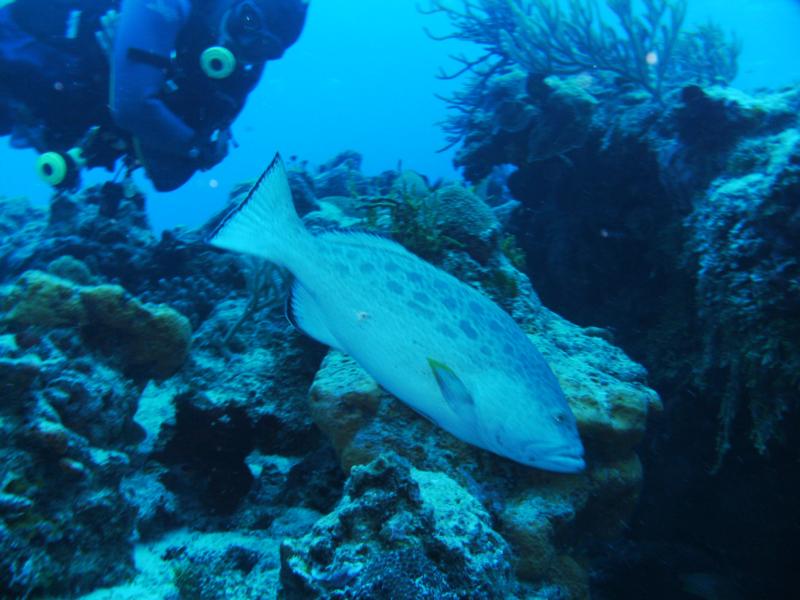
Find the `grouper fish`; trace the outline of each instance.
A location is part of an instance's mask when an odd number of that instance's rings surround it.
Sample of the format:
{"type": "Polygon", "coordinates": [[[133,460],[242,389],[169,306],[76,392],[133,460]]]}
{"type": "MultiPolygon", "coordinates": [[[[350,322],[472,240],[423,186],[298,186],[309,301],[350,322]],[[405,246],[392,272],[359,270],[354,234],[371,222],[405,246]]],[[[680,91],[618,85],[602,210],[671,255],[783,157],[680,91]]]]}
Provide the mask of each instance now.
{"type": "Polygon", "coordinates": [[[323,343],[347,353],[385,389],[444,430],[466,442],[526,465],[552,471],[571,473],[584,469],[583,449],[574,417],[554,374],[535,347],[507,313],[476,290],[404,249],[402,245],[376,235],[362,232],[335,231],[314,235],[307,230],[295,211],[284,165],[278,154],[244,200],[234,207],[207,238],[214,246],[261,257],[288,269],[296,278],[287,304],[292,322],[305,333],[323,343]]]}

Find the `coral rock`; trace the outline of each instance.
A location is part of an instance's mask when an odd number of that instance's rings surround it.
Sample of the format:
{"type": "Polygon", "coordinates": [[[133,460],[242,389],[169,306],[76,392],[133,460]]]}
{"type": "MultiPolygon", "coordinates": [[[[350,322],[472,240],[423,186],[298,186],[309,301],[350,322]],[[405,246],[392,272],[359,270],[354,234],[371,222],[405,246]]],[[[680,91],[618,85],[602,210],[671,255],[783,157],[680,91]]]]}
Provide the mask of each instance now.
{"type": "Polygon", "coordinates": [[[77,328],[87,343],[116,357],[126,372],[138,376],[144,375],[161,378],[171,375],[182,365],[188,352],[191,336],[191,326],[184,316],[167,306],[144,304],[129,295],[122,287],[113,285],[82,286],[40,271],[28,271],[20,277],[16,284],[7,294],[2,303],[7,312],[3,320],[19,328],[30,326],[42,329],[69,327],[77,328]]]}
{"type": "Polygon", "coordinates": [[[490,515],[470,494],[445,474],[415,470],[396,456],[386,455],[363,467],[355,467],[346,486],[345,496],[333,512],[319,520],[310,533],[298,540],[284,542],[281,549],[281,580],[286,598],[320,597],[397,598],[506,598],[513,588],[508,561],[508,546],[492,528],[490,515]]]}
{"type": "Polygon", "coordinates": [[[24,326],[36,326],[42,328],[51,328],[83,325],[86,320],[86,311],[78,294],[79,288],[69,281],[38,271],[28,271],[20,277],[3,301],[3,307],[7,312],[3,320],[24,326]]]}
{"type": "Polygon", "coordinates": [[[482,262],[486,261],[494,248],[500,228],[500,224],[491,208],[478,196],[460,185],[449,185],[437,191],[435,197],[437,205],[437,223],[441,228],[443,234],[451,237],[467,246],[469,253],[482,262]]]}
{"type": "Polygon", "coordinates": [[[424,178],[416,172],[408,170],[404,170],[396,177],[392,184],[392,190],[393,194],[401,198],[405,196],[418,199],[425,198],[430,192],[429,188],[424,178]]]}
{"type": "Polygon", "coordinates": [[[84,262],[69,255],[64,255],[50,262],[47,268],[48,272],[55,276],[71,281],[76,284],[81,285],[89,285],[94,283],[92,274],[89,268],[84,262]]]}
{"type": "Polygon", "coordinates": [[[662,410],[659,395],[645,384],[646,372],[641,366],[629,360],[622,351],[601,339],[582,332],[581,328],[551,313],[543,311],[538,330],[528,325],[530,340],[542,352],[559,380],[577,420],[580,433],[589,454],[606,458],[627,457],[643,437],[649,412],[662,410]]]}
{"type": "Polygon", "coordinates": [[[188,352],[191,338],[191,325],[185,317],[173,309],[164,305],[143,304],[130,296],[119,286],[105,285],[81,289],[80,296],[89,316],[88,326],[93,331],[88,335],[114,338],[127,370],[137,373],[146,373],[156,378],[167,377],[176,371],[183,363],[188,352]]]}
{"type": "Polygon", "coordinates": [[[0,395],[3,399],[1,403],[5,405],[13,403],[19,399],[20,395],[28,391],[36,377],[40,374],[41,362],[34,356],[24,356],[18,359],[8,358],[0,358],[0,395]]]}

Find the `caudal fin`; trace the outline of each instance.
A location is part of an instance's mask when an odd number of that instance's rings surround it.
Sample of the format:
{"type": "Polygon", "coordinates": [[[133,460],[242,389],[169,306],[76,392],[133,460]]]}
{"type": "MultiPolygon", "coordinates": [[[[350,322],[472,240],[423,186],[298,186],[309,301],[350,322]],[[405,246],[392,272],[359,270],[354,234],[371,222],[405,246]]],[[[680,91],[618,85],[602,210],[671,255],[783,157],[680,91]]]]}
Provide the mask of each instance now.
{"type": "Polygon", "coordinates": [[[208,243],[221,248],[258,256],[273,262],[292,268],[293,259],[312,238],[299,218],[293,205],[292,196],[284,164],[278,153],[244,199],[228,213],[207,238],[208,243]]]}

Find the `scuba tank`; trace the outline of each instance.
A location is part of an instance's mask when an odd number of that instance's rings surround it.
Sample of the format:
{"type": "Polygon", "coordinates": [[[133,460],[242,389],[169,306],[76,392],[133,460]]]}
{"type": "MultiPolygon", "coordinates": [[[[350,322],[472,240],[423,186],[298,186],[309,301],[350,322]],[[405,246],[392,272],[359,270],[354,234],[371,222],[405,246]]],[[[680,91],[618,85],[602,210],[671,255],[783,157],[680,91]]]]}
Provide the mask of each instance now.
{"type": "Polygon", "coordinates": [[[79,50],[92,44],[101,16],[111,9],[118,8],[120,1],[80,0],[16,0],[9,3],[8,8],[15,23],[38,40],[54,47],[66,50],[79,50]]]}
{"type": "Polygon", "coordinates": [[[125,135],[115,128],[108,110],[108,60],[96,37],[106,13],[119,5],[119,0],[14,0],[5,9],[19,32],[21,50],[13,58],[13,67],[20,72],[28,65],[25,83],[13,90],[14,97],[31,118],[20,124],[23,130],[27,125],[37,133],[28,144],[43,152],[36,161],[35,169],[41,179],[57,189],[70,190],[79,188],[81,170],[86,167],[103,166],[111,170],[121,154],[119,139],[125,135]],[[31,46],[30,57],[25,52],[26,45],[31,46]]]}

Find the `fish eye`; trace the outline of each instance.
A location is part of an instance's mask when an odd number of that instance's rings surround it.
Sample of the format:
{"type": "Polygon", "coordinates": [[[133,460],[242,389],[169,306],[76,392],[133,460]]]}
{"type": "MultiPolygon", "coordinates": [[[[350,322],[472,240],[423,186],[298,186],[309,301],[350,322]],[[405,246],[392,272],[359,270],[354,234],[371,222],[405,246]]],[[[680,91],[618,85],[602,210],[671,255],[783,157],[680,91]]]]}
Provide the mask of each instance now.
{"type": "Polygon", "coordinates": [[[563,413],[559,413],[553,416],[553,418],[554,422],[559,425],[565,423],[566,419],[566,415],[563,413]]]}

